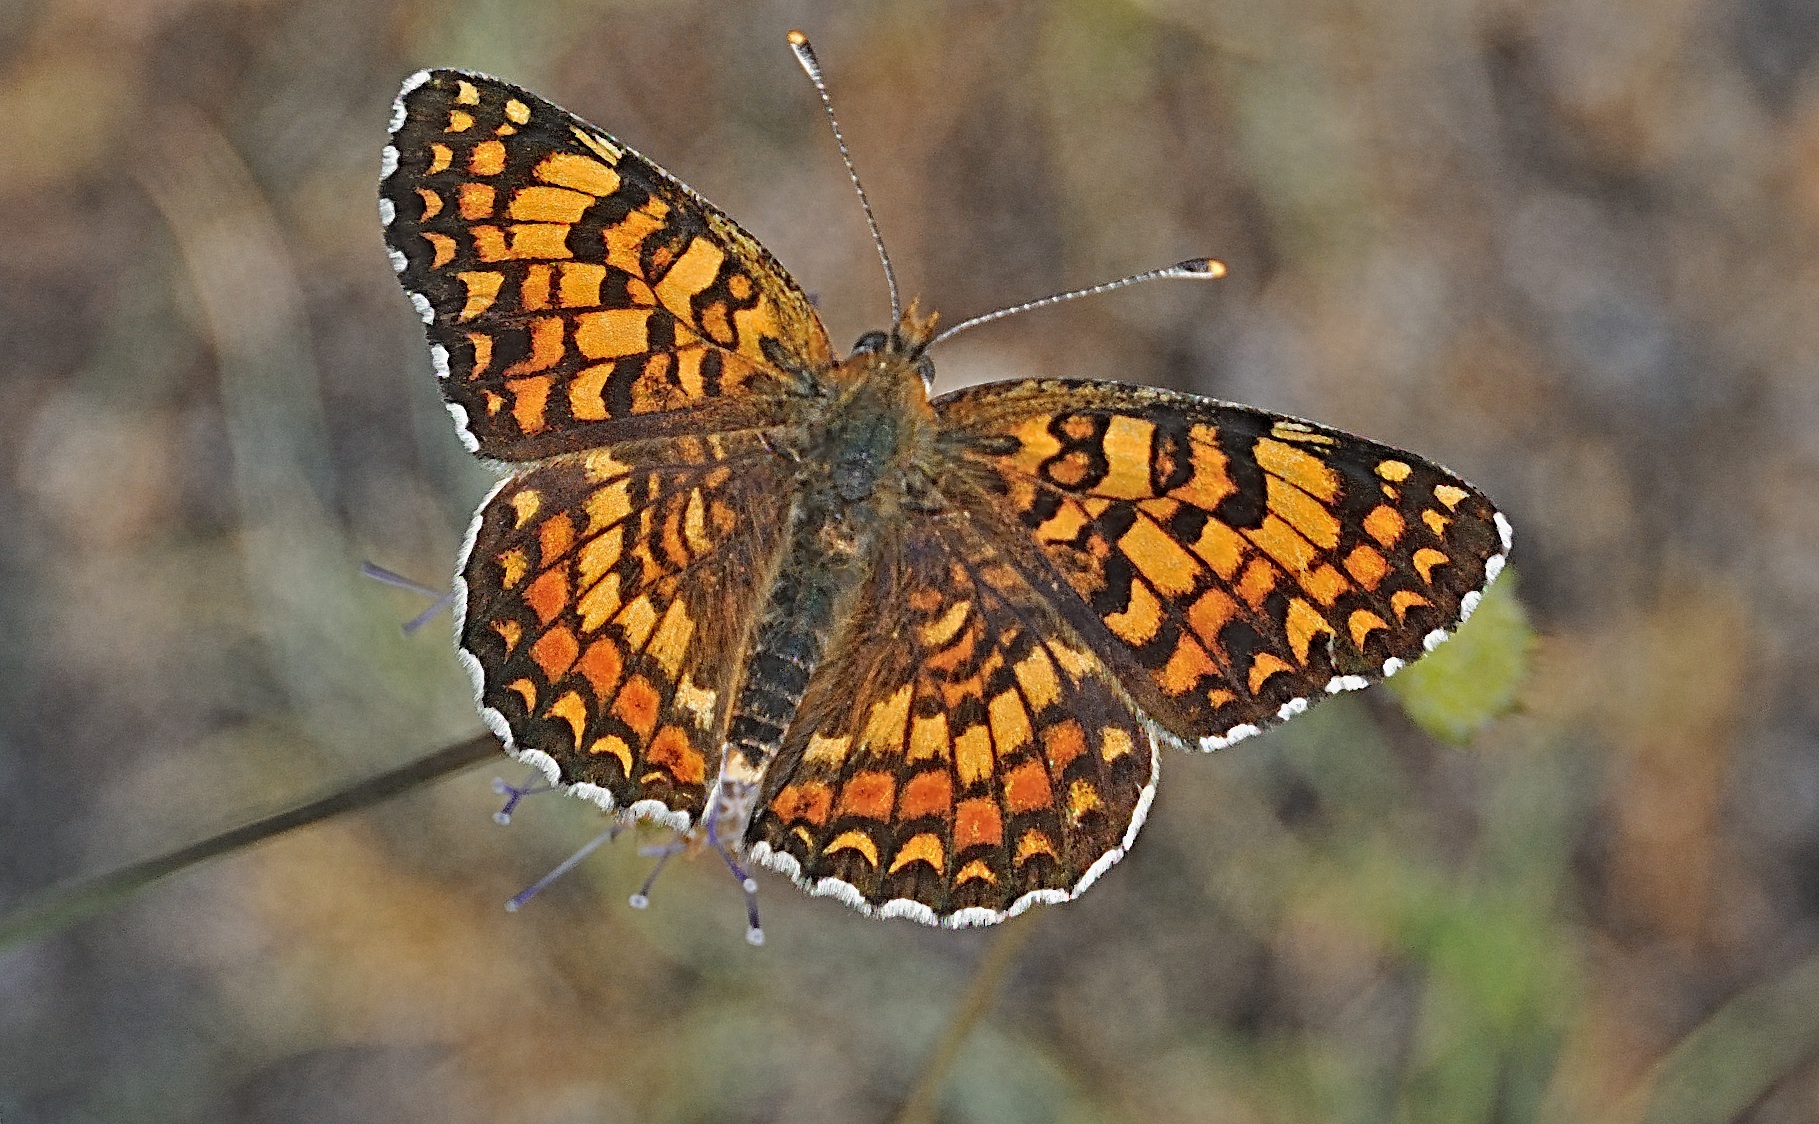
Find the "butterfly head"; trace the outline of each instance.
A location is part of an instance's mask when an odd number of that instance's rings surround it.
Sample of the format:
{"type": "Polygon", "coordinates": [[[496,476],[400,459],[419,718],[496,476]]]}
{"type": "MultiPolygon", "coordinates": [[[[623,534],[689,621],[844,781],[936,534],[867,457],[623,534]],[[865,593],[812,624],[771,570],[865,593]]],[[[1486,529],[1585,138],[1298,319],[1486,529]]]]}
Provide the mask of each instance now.
{"type": "Polygon", "coordinates": [[[886,357],[909,364],[919,373],[925,390],[932,386],[934,376],[933,365],[924,354],[936,335],[935,329],[940,314],[920,315],[917,301],[912,299],[892,331],[868,331],[854,343],[853,356],[872,355],[886,357]]]}

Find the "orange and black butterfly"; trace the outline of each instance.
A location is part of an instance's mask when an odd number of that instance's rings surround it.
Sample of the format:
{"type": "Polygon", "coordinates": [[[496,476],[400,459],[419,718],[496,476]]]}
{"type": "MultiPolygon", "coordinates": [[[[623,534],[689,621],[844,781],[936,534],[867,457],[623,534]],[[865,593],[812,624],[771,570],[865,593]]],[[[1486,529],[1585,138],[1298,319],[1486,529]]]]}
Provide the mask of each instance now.
{"type": "Polygon", "coordinates": [[[931,397],[933,321],[910,310],[839,358],[807,296],[762,246],[710,203],[614,138],[528,91],[480,74],[435,69],[404,83],[384,157],[380,208],[393,265],[426,327],[435,372],[464,442],[509,471],[476,514],[456,583],[458,643],[486,720],[513,753],[600,806],[694,832],[867,913],[956,927],[985,924],[1080,893],[1130,848],[1154,793],[1162,744],[1217,749],[1291,717],[1326,695],[1368,686],[1432,649],[1471,612],[1507,557],[1511,527],[1479,490],[1429,461],[1338,430],[1188,394],[1098,381],[1013,381],[931,397]]]}

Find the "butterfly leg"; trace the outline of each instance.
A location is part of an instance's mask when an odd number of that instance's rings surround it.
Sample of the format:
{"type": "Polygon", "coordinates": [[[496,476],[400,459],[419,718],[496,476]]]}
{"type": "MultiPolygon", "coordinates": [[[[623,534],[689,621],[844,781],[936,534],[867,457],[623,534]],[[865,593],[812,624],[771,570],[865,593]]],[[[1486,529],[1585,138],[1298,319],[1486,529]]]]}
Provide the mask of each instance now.
{"type": "Polygon", "coordinates": [[[609,828],[595,837],[534,884],[509,900],[505,907],[508,912],[516,912],[532,898],[584,860],[601,846],[615,838],[625,826],[622,822],[615,821],[609,828]]]}
{"type": "MultiPolygon", "coordinates": [[[[759,918],[756,900],[757,884],[743,869],[725,845],[721,844],[711,824],[707,833],[708,843],[721,858],[740,885],[745,895],[748,921],[747,940],[754,945],[760,945],[765,941],[759,918]]],[[[640,855],[657,858],[657,862],[638,891],[630,896],[629,903],[635,909],[649,908],[651,890],[670,858],[689,849],[687,836],[677,835],[671,842],[659,846],[640,849],[640,855]]]]}
{"type": "Polygon", "coordinates": [[[403,633],[411,636],[443,611],[452,607],[454,603],[453,591],[439,591],[370,562],[362,562],[361,569],[363,576],[398,588],[402,588],[434,599],[433,603],[414,618],[401,626],[403,633]]]}
{"type": "Polygon", "coordinates": [[[647,908],[650,902],[650,893],[658,877],[670,858],[688,848],[685,837],[676,833],[669,843],[654,847],[640,847],[639,854],[646,857],[656,857],[658,861],[652,869],[639,890],[629,897],[629,904],[632,908],[641,910],[647,908]]]}
{"type": "Polygon", "coordinates": [[[554,786],[548,784],[540,770],[533,769],[522,786],[515,786],[500,777],[495,777],[492,784],[493,791],[499,795],[508,797],[504,807],[493,816],[495,822],[503,826],[510,823],[513,811],[524,797],[555,791],[554,786]]]}
{"type": "Polygon", "coordinates": [[[723,777],[717,787],[715,799],[709,815],[705,817],[707,842],[721,857],[743,891],[746,902],[748,926],[746,937],[749,943],[755,946],[764,943],[764,934],[760,923],[757,902],[757,883],[742,867],[732,852],[731,843],[722,841],[721,828],[723,823],[729,827],[728,838],[734,840],[741,838],[752,813],[757,793],[757,785],[751,781],[723,777]]]}
{"type": "Polygon", "coordinates": [[[774,441],[768,432],[760,431],[758,435],[761,444],[766,452],[783,457],[793,463],[800,463],[802,459],[801,453],[788,444],[774,441]]]}

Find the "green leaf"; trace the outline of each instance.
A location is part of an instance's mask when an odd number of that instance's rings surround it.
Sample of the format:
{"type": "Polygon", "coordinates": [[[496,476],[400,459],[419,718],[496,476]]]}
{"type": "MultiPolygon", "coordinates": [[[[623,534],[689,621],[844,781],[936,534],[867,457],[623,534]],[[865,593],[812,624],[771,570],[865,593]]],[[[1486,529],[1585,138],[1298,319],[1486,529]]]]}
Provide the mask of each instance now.
{"type": "Polygon", "coordinates": [[[1428,655],[1387,682],[1411,719],[1438,739],[1464,745],[1490,720],[1512,710],[1530,669],[1530,658],[1535,636],[1516,591],[1516,574],[1508,567],[1488,589],[1473,615],[1450,639],[1428,655]]]}

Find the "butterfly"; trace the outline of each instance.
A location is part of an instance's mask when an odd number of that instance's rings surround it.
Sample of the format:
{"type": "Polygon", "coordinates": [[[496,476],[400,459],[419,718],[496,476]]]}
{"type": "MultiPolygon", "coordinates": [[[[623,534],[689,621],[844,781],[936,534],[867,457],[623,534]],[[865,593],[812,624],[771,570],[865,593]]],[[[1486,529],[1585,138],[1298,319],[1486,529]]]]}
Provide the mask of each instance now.
{"type": "Polygon", "coordinates": [[[474,516],[455,584],[457,643],[485,720],[511,752],[571,791],[625,817],[660,821],[870,914],[963,928],[1077,896],[1129,850],[1152,800],[1164,745],[1216,750],[1290,718],[1324,696],[1369,686],[1435,647],[1472,612],[1510,550],[1511,526],[1479,490],[1430,461],[1336,429],[1194,395],[1103,381],[1050,379],[989,383],[930,398],[935,320],[911,306],[838,356],[809,298],[763,246],[704,198],[610,135],[524,89],[479,73],[431,69],[403,84],[383,154],[380,208],[391,263],[425,326],[434,372],[463,442],[506,472],[474,516]]]}

